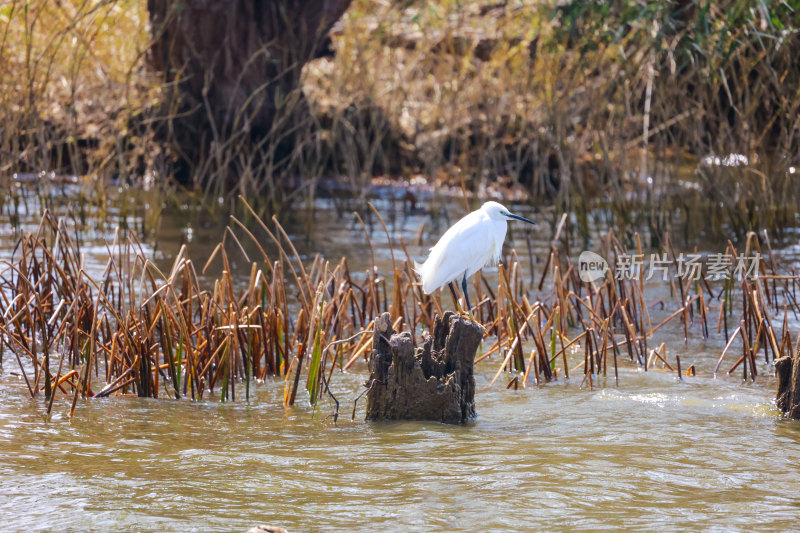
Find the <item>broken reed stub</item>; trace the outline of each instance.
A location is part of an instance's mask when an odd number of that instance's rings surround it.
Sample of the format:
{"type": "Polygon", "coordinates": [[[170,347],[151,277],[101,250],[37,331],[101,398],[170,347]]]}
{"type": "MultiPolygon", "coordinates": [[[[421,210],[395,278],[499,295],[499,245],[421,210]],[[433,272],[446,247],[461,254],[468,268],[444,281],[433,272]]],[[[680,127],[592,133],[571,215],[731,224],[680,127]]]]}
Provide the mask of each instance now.
{"type": "Polygon", "coordinates": [[[372,355],[369,362],[370,377],[366,384],[368,388],[366,415],[367,421],[384,420],[429,420],[447,423],[464,423],[476,416],[474,399],[475,387],[473,368],[475,355],[483,335],[479,325],[447,311],[443,317],[436,316],[432,336],[427,336],[422,346],[416,349],[410,332],[397,333],[393,331],[390,313],[384,313],[375,319],[372,355]]]}

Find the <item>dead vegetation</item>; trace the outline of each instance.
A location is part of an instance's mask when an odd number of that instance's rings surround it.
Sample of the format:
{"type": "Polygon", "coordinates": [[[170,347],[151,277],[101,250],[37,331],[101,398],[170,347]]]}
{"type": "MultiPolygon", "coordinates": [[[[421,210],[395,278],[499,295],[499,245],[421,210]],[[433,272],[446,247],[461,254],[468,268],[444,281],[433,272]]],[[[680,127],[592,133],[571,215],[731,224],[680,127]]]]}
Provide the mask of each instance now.
{"type": "MultiPolygon", "coordinates": [[[[284,380],[284,404],[294,405],[301,390],[314,407],[325,397],[340,405],[331,386],[339,373],[361,367],[372,355],[374,318],[388,311],[393,331],[412,331],[411,342],[417,346],[422,330],[432,331],[435,318],[452,305],[442,294],[424,295],[416,279],[405,243],[385,231],[392,253],[392,268],[382,271],[373,260],[362,276],[353,276],[346,257],[332,263],[319,255],[304,263],[276,218],[267,225],[250,212],[255,223],[247,225],[235,217],[206,265],[194,265],[183,247],[168,272],[155,267],[132,232],[118,231],[108,246],[108,261],[100,277],[87,274],[71,220],[45,213],[37,230],[21,236],[9,260],[0,261],[0,333],[4,365],[17,364],[21,382],[32,398],[43,397],[49,413],[57,397],[69,397],[72,413],[79,397],[95,398],[131,394],[146,397],[234,400],[248,399],[253,382],[273,377],[284,380]],[[229,259],[232,253],[250,263],[249,277],[234,276],[229,259]],[[198,272],[218,270],[211,283],[200,283],[198,272]],[[259,250],[257,257],[248,256],[243,243],[249,241],[259,250]],[[273,242],[278,255],[269,256],[260,242],[273,242]]],[[[498,365],[489,387],[502,378],[507,388],[527,387],[561,379],[577,380],[588,388],[619,382],[619,366],[629,365],[672,372],[677,376],[740,371],[747,382],[760,374],[756,359],[762,355],[766,364],[793,353],[798,344],[790,335],[790,315],[796,317],[798,273],[778,273],[769,241],[751,234],[741,252],[729,243],[728,254],[763,254],[757,270],[739,278],[735,262],[722,269],[722,281],[701,277],[694,282],[677,276],[679,264],[668,235],[661,244],[674,302],[650,302],[643,278],[607,275],[595,282],[582,281],[575,269],[566,216],[556,230],[552,246],[534,280],[524,274],[516,250],[509,250],[500,266],[496,284],[480,274],[474,277],[475,319],[484,326],[484,346],[475,360],[494,359],[498,365]],[[665,343],[656,346],[655,334],[668,323],[680,323],[685,339],[694,336],[725,338],[726,343],[715,369],[701,368],[668,353],[665,343]],[[655,305],[669,313],[656,323],[655,305]]],[[[602,239],[600,252],[613,265],[625,253],[643,253],[638,234],[629,252],[610,231],[602,239]]]]}
{"type": "MultiPolygon", "coordinates": [[[[79,3],[14,0],[0,10],[0,87],[0,176],[49,172],[153,183],[168,180],[180,161],[189,165],[190,182],[209,197],[239,193],[260,197],[272,212],[299,196],[313,195],[316,179],[333,177],[361,194],[374,177],[423,175],[430,181],[478,190],[496,182],[532,199],[551,198],[562,208],[589,211],[591,201],[611,202],[622,213],[643,202],[648,210],[661,210],[688,179],[732,215],[741,235],[753,227],[779,227],[796,201],[798,137],[798,12],[790,3],[628,1],[612,6],[580,0],[558,3],[499,2],[386,2],[355,0],[331,34],[332,55],[306,64],[299,89],[282,96],[273,127],[254,130],[246,119],[196,139],[202,153],[188,158],[170,148],[183,133],[174,131],[186,111],[174,97],[175,85],[146,64],[151,39],[145,2],[122,0],[79,3]],[[723,159],[729,154],[742,154],[748,162],[734,169],[724,165],[697,166],[706,155],[723,159]]],[[[253,116],[255,100],[247,99],[240,116],[253,116]]]]}

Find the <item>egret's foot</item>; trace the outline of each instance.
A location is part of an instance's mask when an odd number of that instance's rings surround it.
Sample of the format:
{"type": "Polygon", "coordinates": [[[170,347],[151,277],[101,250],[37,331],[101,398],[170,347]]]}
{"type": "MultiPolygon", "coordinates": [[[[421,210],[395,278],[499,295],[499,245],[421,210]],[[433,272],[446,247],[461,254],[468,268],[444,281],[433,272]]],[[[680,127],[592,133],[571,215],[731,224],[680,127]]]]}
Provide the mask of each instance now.
{"type": "Polygon", "coordinates": [[[486,327],[478,320],[477,320],[470,310],[469,315],[469,319],[474,323],[480,327],[484,336],[486,333],[486,327]]]}
{"type": "Polygon", "coordinates": [[[457,316],[464,317],[468,317],[468,312],[466,312],[462,306],[461,302],[454,296],[455,304],[456,304],[456,308],[454,312],[457,316]]]}
{"type": "Polygon", "coordinates": [[[482,325],[480,321],[477,320],[471,310],[465,311],[459,304],[456,314],[460,317],[468,320],[478,325],[482,330],[486,334],[486,328],[482,325]]]}

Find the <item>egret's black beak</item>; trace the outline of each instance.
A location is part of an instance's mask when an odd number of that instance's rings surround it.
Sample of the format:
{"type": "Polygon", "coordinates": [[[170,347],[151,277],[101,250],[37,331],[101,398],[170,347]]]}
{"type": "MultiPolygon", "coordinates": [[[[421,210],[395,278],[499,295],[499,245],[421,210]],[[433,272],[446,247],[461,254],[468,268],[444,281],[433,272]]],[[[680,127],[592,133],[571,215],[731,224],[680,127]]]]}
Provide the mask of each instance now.
{"type": "Polygon", "coordinates": [[[535,222],[524,217],[515,214],[509,213],[506,215],[510,218],[516,219],[530,224],[535,225],[535,222]]]}

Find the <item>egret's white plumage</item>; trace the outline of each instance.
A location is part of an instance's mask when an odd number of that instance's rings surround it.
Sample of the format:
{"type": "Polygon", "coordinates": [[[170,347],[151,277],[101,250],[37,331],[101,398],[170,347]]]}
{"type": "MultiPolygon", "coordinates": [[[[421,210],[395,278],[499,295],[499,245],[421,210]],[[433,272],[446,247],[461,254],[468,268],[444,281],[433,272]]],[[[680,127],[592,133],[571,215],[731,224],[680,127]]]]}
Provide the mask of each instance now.
{"type": "Polygon", "coordinates": [[[503,243],[507,232],[507,222],[510,217],[532,223],[531,221],[510,213],[505,207],[493,200],[483,204],[481,208],[468,214],[447,230],[430,252],[429,256],[423,264],[417,264],[417,272],[421,279],[423,291],[428,294],[456,279],[470,277],[486,265],[497,263],[501,256],[503,243]]]}

